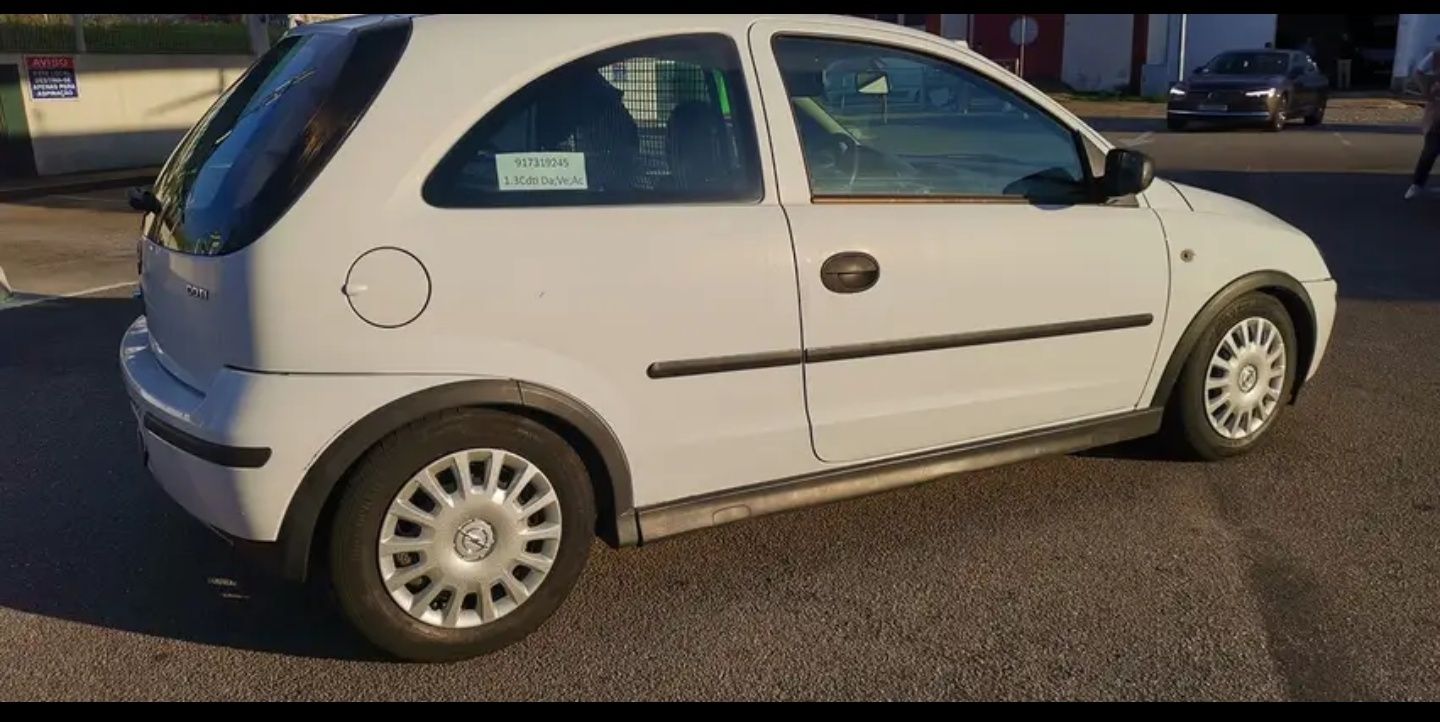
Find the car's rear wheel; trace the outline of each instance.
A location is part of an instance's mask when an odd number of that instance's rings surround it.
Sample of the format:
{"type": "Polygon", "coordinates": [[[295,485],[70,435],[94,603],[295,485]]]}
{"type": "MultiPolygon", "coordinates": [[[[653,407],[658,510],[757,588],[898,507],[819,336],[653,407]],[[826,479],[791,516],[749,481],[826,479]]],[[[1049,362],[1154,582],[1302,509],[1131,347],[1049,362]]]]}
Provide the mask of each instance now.
{"type": "Polygon", "coordinates": [[[1164,435],[1174,448],[1185,456],[1214,460],[1246,453],[1261,443],[1273,427],[1293,389],[1298,348],[1293,323],[1285,307],[1272,296],[1257,292],[1241,297],[1222,310],[1195,344],[1178,378],[1166,412],[1164,435]]]}
{"type": "Polygon", "coordinates": [[[1311,127],[1320,125],[1323,121],[1326,109],[1329,100],[1323,97],[1317,101],[1315,108],[1310,113],[1305,116],[1304,121],[1305,125],[1311,127]]]}
{"type": "Polygon", "coordinates": [[[401,658],[419,661],[449,661],[485,654],[518,641],[539,627],[562,604],[583,568],[593,536],[594,496],[583,461],[561,437],[533,420],[492,410],[469,409],[448,412],[403,428],[382,442],[361,462],[338,503],[330,541],[331,576],[337,600],[351,622],[377,646],[401,658]]]}
{"type": "Polygon", "coordinates": [[[1187,124],[1185,120],[1179,118],[1169,117],[1166,122],[1166,126],[1168,130],[1178,132],[1184,130],[1187,124]]]}

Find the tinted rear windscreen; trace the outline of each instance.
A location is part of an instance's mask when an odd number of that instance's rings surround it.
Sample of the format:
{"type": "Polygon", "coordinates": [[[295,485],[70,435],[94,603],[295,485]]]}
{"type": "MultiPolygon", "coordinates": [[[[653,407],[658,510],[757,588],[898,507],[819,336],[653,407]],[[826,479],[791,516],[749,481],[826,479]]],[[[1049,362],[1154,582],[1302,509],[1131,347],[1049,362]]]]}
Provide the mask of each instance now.
{"type": "Polygon", "coordinates": [[[226,91],[183,139],[157,181],[154,193],[162,208],[147,230],[147,237],[171,249],[191,254],[216,255],[233,252],[254,241],[279,218],[321,169],[383,85],[408,39],[408,21],[354,32],[313,32],[287,36],[259,58],[239,81],[226,91]]]}

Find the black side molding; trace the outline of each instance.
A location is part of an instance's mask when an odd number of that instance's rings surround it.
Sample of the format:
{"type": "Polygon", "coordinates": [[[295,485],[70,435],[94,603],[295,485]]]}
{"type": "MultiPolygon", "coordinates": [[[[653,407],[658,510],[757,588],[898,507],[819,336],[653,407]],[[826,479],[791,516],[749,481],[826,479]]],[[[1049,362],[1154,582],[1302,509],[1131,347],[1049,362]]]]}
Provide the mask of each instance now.
{"type": "Polygon", "coordinates": [[[800,364],[803,360],[803,351],[797,350],[766,352],[694,359],[654,362],[647,369],[647,375],[653,379],[667,378],[794,365],[800,364]]]}
{"type": "Polygon", "coordinates": [[[144,417],[144,427],[169,444],[196,457],[218,465],[234,468],[261,468],[267,463],[272,453],[272,449],[265,447],[238,447],[223,445],[201,439],[170,425],[147,413],[144,417]]]}
{"type": "Polygon", "coordinates": [[[725,356],[654,362],[647,369],[647,376],[656,379],[796,365],[803,363],[820,363],[887,355],[903,354],[1091,333],[1149,326],[1154,320],[1152,314],[1135,314],[1123,316],[905,339],[794,350],[763,352],[725,356]]]}
{"type": "Polygon", "coordinates": [[[1153,314],[1137,314],[1125,316],[954,334],[806,349],[805,362],[816,363],[854,359],[876,356],[901,354],[1031,340],[1149,326],[1153,321],[1153,314]]]}
{"type": "Polygon", "coordinates": [[[1163,413],[1161,409],[1145,409],[1043,430],[1021,433],[997,439],[942,449],[815,474],[788,478],[698,496],[639,509],[641,543],[739,520],[873,494],[920,483],[963,472],[1012,463],[1038,457],[1079,451],[1150,435],[1159,430],[1163,413]]]}

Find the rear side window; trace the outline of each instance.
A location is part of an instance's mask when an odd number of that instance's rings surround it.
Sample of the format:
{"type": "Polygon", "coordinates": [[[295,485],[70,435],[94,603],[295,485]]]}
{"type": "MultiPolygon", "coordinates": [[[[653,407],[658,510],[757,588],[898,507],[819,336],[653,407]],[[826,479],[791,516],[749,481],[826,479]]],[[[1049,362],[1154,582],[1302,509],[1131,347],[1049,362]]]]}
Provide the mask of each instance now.
{"type": "Polygon", "coordinates": [[[286,36],[262,56],[224,93],[182,140],[155,184],[155,194],[161,209],[146,231],[149,239],[179,252],[214,256],[238,250],[253,242],[273,224],[313,180],[382,87],[399,58],[409,34],[409,21],[391,21],[349,32],[311,32],[286,36]]]}
{"type": "Polygon", "coordinates": [[[570,63],[536,79],[497,106],[468,131],[431,174],[422,190],[426,202],[439,207],[504,207],[758,201],[763,193],[754,127],[738,53],[732,39],[718,34],[697,34],[636,42],[603,51],[570,63]]]}

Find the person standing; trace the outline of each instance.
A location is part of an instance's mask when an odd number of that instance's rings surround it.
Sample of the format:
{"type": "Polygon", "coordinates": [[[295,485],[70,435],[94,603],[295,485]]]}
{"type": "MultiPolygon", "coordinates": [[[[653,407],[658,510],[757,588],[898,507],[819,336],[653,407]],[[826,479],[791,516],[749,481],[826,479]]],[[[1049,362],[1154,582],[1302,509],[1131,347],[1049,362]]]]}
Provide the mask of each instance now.
{"type": "Polygon", "coordinates": [[[1340,41],[1336,53],[1336,87],[1343,90],[1349,89],[1351,83],[1353,61],[1357,50],[1348,33],[1343,33],[1340,37],[1340,41]]]}
{"type": "Polygon", "coordinates": [[[1417,84],[1425,101],[1424,112],[1421,124],[1424,140],[1410,186],[1404,196],[1407,201],[1421,194],[1426,186],[1435,162],[1440,156],[1440,83],[1436,80],[1440,72],[1440,53],[1433,49],[1420,60],[1411,76],[1411,80],[1417,84]]]}

